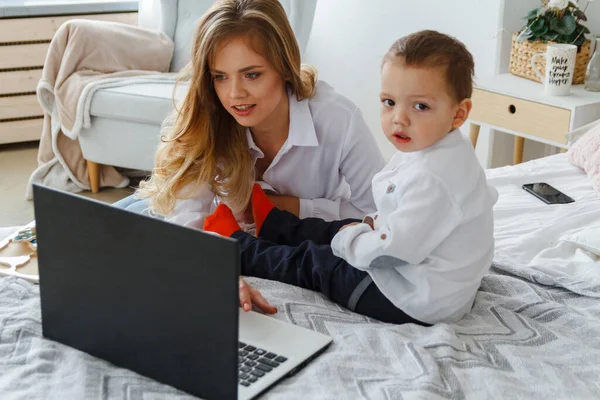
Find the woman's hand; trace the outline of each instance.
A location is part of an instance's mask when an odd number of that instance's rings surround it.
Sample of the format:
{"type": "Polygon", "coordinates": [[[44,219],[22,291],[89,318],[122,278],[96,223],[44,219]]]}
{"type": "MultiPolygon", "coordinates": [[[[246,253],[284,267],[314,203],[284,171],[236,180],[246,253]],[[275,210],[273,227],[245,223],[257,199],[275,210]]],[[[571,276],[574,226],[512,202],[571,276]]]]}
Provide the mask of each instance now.
{"type": "Polygon", "coordinates": [[[299,218],[300,199],[296,197],[270,194],[268,194],[268,197],[271,201],[278,209],[287,211],[293,214],[299,218]]]}
{"type": "Polygon", "coordinates": [[[267,301],[257,289],[248,284],[243,278],[239,278],[239,291],[240,305],[244,311],[249,311],[252,309],[252,305],[254,305],[263,312],[269,314],[273,314],[277,312],[277,308],[273,306],[269,303],[267,301]]]}

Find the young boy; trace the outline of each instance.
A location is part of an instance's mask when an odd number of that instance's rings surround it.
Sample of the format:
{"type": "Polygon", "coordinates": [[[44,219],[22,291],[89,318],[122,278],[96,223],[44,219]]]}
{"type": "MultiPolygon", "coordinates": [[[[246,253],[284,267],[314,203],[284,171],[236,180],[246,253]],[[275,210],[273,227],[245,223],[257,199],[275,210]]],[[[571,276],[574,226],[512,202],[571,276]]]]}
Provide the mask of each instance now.
{"type": "Polygon", "coordinates": [[[242,244],[242,274],[274,280],[322,292],[334,301],[356,312],[387,322],[428,324],[457,321],[470,311],[482,278],[491,265],[494,248],[492,207],[497,199],[497,191],[487,186],[485,175],[475,156],[471,144],[464,139],[458,128],[467,120],[471,107],[472,80],[474,65],[472,56],[462,43],[446,35],[433,31],[421,31],[399,39],[384,58],[381,73],[381,124],[386,137],[398,150],[386,167],[373,178],[372,185],[377,211],[360,221],[351,220],[328,222],[313,218],[301,220],[289,213],[276,209],[259,186],[255,185],[252,195],[253,216],[257,225],[258,239],[241,231],[229,209],[223,203],[205,222],[204,229],[236,238],[242,244]]]}

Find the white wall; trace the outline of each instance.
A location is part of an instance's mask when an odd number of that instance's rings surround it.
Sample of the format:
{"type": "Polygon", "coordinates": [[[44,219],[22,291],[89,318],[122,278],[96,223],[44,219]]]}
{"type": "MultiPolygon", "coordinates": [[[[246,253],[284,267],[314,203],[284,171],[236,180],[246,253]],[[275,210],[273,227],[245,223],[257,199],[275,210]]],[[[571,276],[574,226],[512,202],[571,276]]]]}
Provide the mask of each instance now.
{"type": "MultiPolygon", "coordinates": [[[[434,29],[454,36],[465,43],[474,56],[476,67],[476,76],[485,76],[508,71],[512,32],[519,30],[526,21],[520,19],[531,9],[540,5],[539,0],[356,0],[318,0],[312,30],[303,61],[315,65],[319,71],[319,77],[329,83],[359,106],[385,157],[389,158],[395,149],[386,141],[381,131],[379,120],[379,101],[380,65],[382,57],[395,40],[406,34],[423,29],[434,29]]],[[[478,157],[483,166],[500,166],[512,162],[512,152],[513,136],[499,132],[495,133],[481,128],[477,149],[478,157]],[[487,150],[489,141],[494,142],[494,154],[488,154],[487,150]]],[[[593,32],[600,33],[600,0],[590,4],[586,13],[590,19],[588,25],[593,32]]],[[[544,155],[545,147],[526,140],[524,158],[528,159],[544,155]]],[[[468,134],[468,127],[466,123],[462,129],[464,134],[468,134]]]]}
{"type": "MultiPolygon", "coordinates": [[[[304,62],[315,65],[319,71],[319,77],[329,83],[359,106],[385,157],[389,158],[395,149],[387,142],[381,131],[379,120],[380,63],[383,56],[395,40],[407,34],[424,29],[434,29],[454,36],[463,41],[474,55],[477,75],[489,75],[495,73],[498,56],[501,0],[460,0],[456,1],[440,0],[413,1],[403,0],[318,0],[312,31],[304,57],[304,62]]],[[[469,132],[465,125],[463,133],[469,132]]],[[[482,142],[488,139],[481,135],[482,142]]]]}

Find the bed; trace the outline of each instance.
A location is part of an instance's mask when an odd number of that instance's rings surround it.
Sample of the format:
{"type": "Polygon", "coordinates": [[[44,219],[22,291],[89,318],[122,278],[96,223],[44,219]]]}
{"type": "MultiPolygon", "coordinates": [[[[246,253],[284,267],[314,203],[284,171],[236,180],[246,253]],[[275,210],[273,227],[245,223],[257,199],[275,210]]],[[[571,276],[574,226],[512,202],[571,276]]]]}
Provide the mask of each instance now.
{"type": "MultiPolygon", "coordinates": [[[[268,399],[479,399],[545,399],[600,398],[600,264],[597,260],[600,242],[600,198],[582,171],[570,165],[564,153],[511,167],[488,170],[489,181],[501,194],[495,209],[496,254],[493,267],[483,281],[472,312],[456,324],[441,324],[428,328],[413,325],[395,326],[381,323],[345,310],[316,293],[282,284],[255,279],[250,279],[280,310],[275,317],[331,335],[335,342],[326,352],[293,377],[285,380],[263,396],[268,399]],[[575,204],[548,206],[521,190],[522,183],[545,181],[574,198],[575,204]]],[[[42,339],[38,286],[14,277],[0,278],[0,399],[193,399],[184,393],[60,344],[42,339]]]]}

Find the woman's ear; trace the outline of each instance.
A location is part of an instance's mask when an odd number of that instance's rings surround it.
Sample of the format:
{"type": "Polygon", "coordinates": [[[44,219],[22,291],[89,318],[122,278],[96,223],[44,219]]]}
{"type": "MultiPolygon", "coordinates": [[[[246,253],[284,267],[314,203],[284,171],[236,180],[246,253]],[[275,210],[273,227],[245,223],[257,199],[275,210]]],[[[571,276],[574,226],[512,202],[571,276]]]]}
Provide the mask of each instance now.
{"type": "Polygon", "coordinates": [[[463,125],[466,120],[468,119],[470,112],[472,108],[472,100],[467,98],[462,100],[459,104],[455,113],[452,123],[452,129],[456,129],[463,125]]]}

